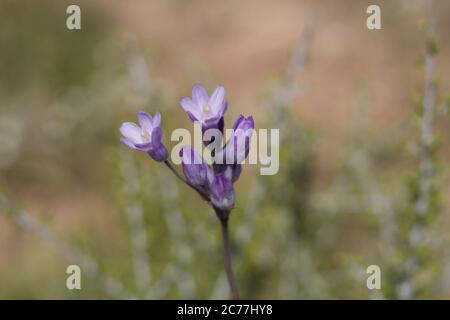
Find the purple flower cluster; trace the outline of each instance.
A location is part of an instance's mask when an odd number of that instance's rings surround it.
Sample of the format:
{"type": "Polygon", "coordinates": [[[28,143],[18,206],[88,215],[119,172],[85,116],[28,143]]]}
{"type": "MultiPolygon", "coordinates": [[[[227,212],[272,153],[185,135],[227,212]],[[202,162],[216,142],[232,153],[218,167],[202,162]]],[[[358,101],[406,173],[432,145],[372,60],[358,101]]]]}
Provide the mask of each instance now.
{"type": "MultiPolygon", "coordinates": [[[[180,153],[185,182],[197,192],[214,207],[220,218],[227,218],[230,211],[235,205],[235,194],[233,183],[239,178],[241,171],[241,163],[248,156],[250,145],[250,138],[254,128],[254,118],[240,115],[233,125],[233,135],[215,155],[215,162],[209,166],[193,147],[187,145],[183,146],[180,153]]],[[[168,151],[162,143],[161,115],[157,112],[153,118],[145,112],[137,112],[139,126],[129,122],[123,123],[120,130],[122,136],[121,141],[131,148],[148,153],[154,160],[164,162],[172,171],[176,172],[168,160],[168,151]]],[[[210,96],[201,84],[195,84],[192,89],[192,98],[184,97],[180,100],[180,105],[192,121],[201,123],[203,133],[210,129],[216,129],[223,133],[224,125],[224,115],[228,107],[228,103],[225,98],[225,90],[223,86],[217,87],[210,96]]]]}
{"type": "Polygon", "coordinates": [[[229,215],[235,204],[235,193],[233,184],[238,180],[242,170],[241,163],[248,157],[250,146],[250,140],[254,127],[254,118],[240,115],[233,125],[233,134],[222,147],[222,136],[224,129],[224,115],[228,106],[225,96],[225,90],[223,86],[217,87],[210,96],[201,85],[195,84],[192,89],[192,98],[186,96],[180,100],[180,105],[192,121],[201,124],[203,135],[203,144],[212,151],[213,162],[210,166],[196,151],[192,146],[186,145],[182,146],[180,153],[182,168],[184,176],[180,175],[168,158],[168,152],[162,141],[161,115],[157,112],[153,117],[142,111],[137,113],[139,125],[129,122],[123,123],[120,128],[122,142],[131,148],[147,153],[156,161],[163,162],[176,176],[193,189],[206,201],[212,206],[221,222],[224,247],[224,263],[232,299],[239,299],[239,296],[232,267],[229,241],[228,220],[229,215]],[[210,135],[211,131],[219,131],[220,135],[210,135]]]}

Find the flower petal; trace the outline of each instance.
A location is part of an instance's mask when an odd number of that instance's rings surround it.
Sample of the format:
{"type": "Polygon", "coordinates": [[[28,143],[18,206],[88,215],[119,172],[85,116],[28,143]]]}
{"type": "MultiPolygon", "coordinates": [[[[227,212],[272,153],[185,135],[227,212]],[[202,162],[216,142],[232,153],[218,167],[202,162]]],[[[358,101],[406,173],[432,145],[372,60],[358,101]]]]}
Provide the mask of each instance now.
{"type": "Polygon", "coordinates": [[[192,121],[200,121],[202,117],[201,118],[202,113],[197,104],[194,103],[191,99],[187,97],[183,97],[179,102],[184,111],[188,114],[192,121]]]}
{"type": "Polygon", "coordinates": [[[141,134],[141,129],[134,123],[130,122],[126,122],[121,125],[120,130],[121,133],[123,137],[127,138],[130,142],[134,144],[138,144],[143,142],[141,134]]]}
{"type": "Polygon", "coordinates": [[[160,112],[156,112],[153,118],[153,123],[152,121],[153,127],[153,128],[160,127],[161,123],[161,116],[160,112]]]}
{"type": "Polygon", "coordinates": [[[122,137],[121,136],[120,141],[129,147],[133,149],[136,149],[135,145],[128,139],[124,137],[122,137]]]}
{"type": "Polygon", "coordinates": [[[201,107],[202,107],[208,103],[209,98],[207,92],[203,86],[197,83],[196,85],[195,83],[192,89],[192,96],[193,102],[197,104],[201,107]]]}
{"type": "Polygon", "coordinates": [[[161,145],[162,135],[162,131],[161,127],[155,127],[151,134],[151,144],[152,144],[154,148],[158,147],[161,145]]]}
{"type": "Polygon", "coordinates": [[[137,114],[138,120],[140,125],[143,130],[150,134],[153,128],[153,120],[151,116],[146,112],[142,111],[138,111],[137,114]]]}
{"type": "Polygon", "coordinates": [[[219,113],[224,107],[225,90],[223,86],[218,86],[214,91],[209,99],[208,103],[209,107],[213,110],[214,113],[219,113]]]}

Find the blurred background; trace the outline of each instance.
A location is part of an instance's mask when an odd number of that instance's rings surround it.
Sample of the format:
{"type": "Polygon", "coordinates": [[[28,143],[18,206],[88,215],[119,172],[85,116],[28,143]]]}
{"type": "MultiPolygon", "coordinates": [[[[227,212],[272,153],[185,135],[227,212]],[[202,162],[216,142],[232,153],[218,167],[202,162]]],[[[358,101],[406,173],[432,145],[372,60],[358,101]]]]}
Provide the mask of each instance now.
{"type": "Polygon", "coordinates": [[[228,288],[223,268],[220,226],[212,210],[181,184],[162,166],[143,154],[129,150],[119,142],[119,123],[134,120],[136,110],[163,113],[164,142],[171,148],[170,132],[177,127],[193,128],[177,101],[190,93],[192,84],[200,81],[210,92],[218,83],[226,86],[229,108],[224,121],[229,128],[240,113],[254,116],[257,128],[281,128],[280,172],[273,176],[259,176],[259,167],[247,165],[237,185],[237,208],[232,212],[230,225],[235,269],[241,297],[255,299],[356,299],[450,298],[449,205],[450,182],[446,170],[450,152],[447,91],[450,87],[450,2],[409,0],[381,1],[253,1],[110,0],[76,1],[81,8],[81,31],[68,31],[66,8],[75,1],[58,0],[2,0],[0,4],[0,298],[38,299],[125,298],[171,299],[227,299],[228,288]],[[432,86],[437,88],[433,105],[433,146],[422,146],[425,57],[436,62],[432,86]],[[72,263],[82,267],[82,291],[66,289],[66,267],[72,263]],[[381,6],[382,30],[366,29],[367,8],[371,3],[381,6]],[[368,265],[381,267],[381,290],[369,290],[366,285],[368,265]],[[433,169],[425,195],[419,184],[424,178],[419,163],[428,159],[433,169]],[[428,198],[424,215],[417,210],[417,200],[428,198]],[[436,36],[424,33],[433,21],[436,36]]]}

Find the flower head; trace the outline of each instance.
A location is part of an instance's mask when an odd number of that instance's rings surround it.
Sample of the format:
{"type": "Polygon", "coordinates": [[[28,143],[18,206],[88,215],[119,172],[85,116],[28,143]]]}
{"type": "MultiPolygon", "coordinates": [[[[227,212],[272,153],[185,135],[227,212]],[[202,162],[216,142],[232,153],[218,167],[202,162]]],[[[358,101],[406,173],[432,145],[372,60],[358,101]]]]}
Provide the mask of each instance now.
{"type": "Polygon", "coordinates": [[[180,104],[183,109],[188,115],[192,121],[199,121],[201,124],[204,130],[215,128],[221,130],[223,129],[223,116],[227,109],[228,104],[225,98],[225,90],[223,86],[218,86],[209,97],[204,87],[199,84],[195,84],[192,89],[192,99],[188,97],[184,97],[180,100],[180,104]]]}
{"type": "Polygon", "coordinates": [[[195,150],[195,149],[190,146],[183,146],[180,152],[182,164],[183,171],[185,176],[188,183],[195,187],[205,191],[208,186],[208,182],[213,179],[213,172],[212,170],[195,150]]]}
{"type": "Polygon", "coordinates": [[[152,117],[147,113],[140,110],[137,114],[139,126],[132,122],[126,122],[121,125],[120,130],[122,136],[121,141],[131,148],[148,153],[155,161],[163,161],[167,159],[168,155],[167,150],[160,140],[162,140],[161,117],[160,113],[158,112],[152,117]]]}

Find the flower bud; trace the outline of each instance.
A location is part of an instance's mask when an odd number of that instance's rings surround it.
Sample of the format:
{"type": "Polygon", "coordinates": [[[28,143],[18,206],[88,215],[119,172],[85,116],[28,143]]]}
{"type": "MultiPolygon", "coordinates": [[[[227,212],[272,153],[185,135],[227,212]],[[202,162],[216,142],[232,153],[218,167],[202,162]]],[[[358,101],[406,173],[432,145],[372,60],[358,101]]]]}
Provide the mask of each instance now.
{"type": "Polygon", "coordinates": [[[182,164],[183,171],[185,176],[188,183],[197,188],[204,189],[208,184],[208,177],[212,177],[212,171],[210,167],[209,167],[195,150],[195,149],[190,146],[183,146],[180,153],[182,164]]]}
{"type": "Polygon", "coordinates": [[[226,177],[225,174],[220,173],[215,176],[210,186],[211,200],[212,204],[217,208],[224,211],[230,211],[234,207],[235,203],[235,194],[231,180],[226,177]]]}

